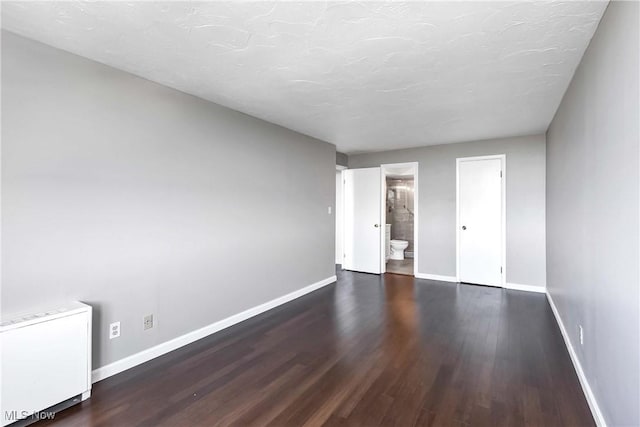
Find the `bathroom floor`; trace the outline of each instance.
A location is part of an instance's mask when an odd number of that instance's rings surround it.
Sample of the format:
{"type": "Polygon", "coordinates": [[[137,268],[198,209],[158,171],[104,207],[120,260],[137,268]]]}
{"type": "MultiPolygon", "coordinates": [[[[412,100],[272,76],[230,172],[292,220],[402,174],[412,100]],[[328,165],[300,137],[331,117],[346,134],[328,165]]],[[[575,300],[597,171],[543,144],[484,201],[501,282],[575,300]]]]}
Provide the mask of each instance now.
{"type": "Polygon", "coordinates": [[[406,258],[403,260],[388,260],[386,264],[386,272],[390,273],[414,276],[414,260],[411,258],[406,258]]]}

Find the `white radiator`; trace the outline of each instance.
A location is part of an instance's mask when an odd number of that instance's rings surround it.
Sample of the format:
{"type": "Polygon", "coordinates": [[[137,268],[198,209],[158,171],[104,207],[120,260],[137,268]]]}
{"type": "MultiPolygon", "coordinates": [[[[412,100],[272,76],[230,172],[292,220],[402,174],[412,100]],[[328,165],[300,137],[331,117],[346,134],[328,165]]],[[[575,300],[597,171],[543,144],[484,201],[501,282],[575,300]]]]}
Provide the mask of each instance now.
{"type": "Polygon", "coordinates": [[[32,414],[36,417],[46,417],[47,413],[40,413],[45,409],[79,395],[85,400],[90,396],[91,384],[91,327],[92,311],[90,306],[77,302],[73,302],[61,308],[5,320],[0,323],[0,379],[1,383],[0,406],[2,413],[2,427],[32,414]]]}

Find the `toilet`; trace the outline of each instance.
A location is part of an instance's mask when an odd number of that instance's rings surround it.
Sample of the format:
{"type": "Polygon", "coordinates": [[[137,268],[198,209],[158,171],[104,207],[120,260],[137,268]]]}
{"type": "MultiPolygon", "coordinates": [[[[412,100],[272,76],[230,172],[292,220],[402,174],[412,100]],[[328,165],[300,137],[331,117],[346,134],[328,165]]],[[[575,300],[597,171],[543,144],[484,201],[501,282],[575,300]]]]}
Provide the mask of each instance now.
{"type": "Polygon", "coordinates": [[[404,254],[404,250],[408,247],[409,243],[408,241],[400,240],[391,240],[390,243],[391,248],[390,259],[395,260],[405,260],[404,254]]]}

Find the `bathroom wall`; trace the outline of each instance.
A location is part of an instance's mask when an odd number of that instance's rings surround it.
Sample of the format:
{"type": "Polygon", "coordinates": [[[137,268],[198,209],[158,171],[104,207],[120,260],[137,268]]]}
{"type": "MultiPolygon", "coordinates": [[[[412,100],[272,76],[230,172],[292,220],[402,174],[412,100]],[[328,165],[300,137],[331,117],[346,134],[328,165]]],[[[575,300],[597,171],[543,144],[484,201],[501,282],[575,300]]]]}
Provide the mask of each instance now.
{"type": "Polygon", "coordinates": [[[2,36],[2,308],[5,315],[80,299],[95,307],[93,367],[98,368],[335,275],[334,215],[327,212],[335,203],[335,146],[300,134],[60,50],[3,31],[2,36]],[[120,320],[122,336],[109,341],[108,323],[120,320]],[[143,331],[143,316],[154,313],[155,328],[143,331]]]}
{"type": "Polygon", "coordinates": [[[404,240],[408,241],[409,245],[405,251],[405,256],[409,258],[413,257],[414,245],[414,180],[410,179],[397,179],[387,178],[386,224],[391,224],[391,239],[404,240]]]}

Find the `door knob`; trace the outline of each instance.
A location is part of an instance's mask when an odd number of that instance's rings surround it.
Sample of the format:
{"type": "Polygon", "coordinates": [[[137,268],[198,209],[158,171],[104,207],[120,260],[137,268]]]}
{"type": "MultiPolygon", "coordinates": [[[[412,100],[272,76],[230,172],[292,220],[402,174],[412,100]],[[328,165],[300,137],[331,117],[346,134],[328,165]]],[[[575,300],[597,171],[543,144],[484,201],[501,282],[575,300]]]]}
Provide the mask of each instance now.
{"type": "Polygon", "coordinates": [[[462,228],[462,230],[466,230],[467,227],[463,225],[462,228]]]}
{"type": "Polygon", "coordinates": [[[374,224],[374,227],[378,228],[379,226],[379,224],[374,224]]]}

